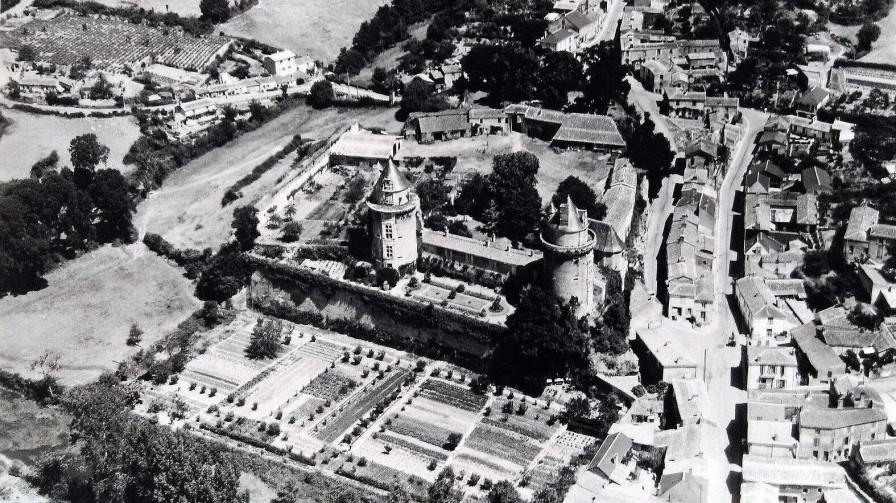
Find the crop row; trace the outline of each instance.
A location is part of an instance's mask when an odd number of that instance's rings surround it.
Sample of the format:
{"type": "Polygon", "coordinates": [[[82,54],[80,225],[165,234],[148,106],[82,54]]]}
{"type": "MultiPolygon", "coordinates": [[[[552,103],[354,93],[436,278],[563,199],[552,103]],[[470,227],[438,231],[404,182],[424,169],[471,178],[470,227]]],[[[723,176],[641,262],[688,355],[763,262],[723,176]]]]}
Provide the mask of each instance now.
{"type": "Polygon", "coordinates": [[[387,432],[379,434],[378,439],[386,443],[405,449],[414,453],[422,455],[428,458],[433,458],[442,461],[446,460],[449,456],[442,451],[433,449],[401,438],[390,432],[387,432]]]}
{"type": "Polygon", "coordinates": [[[421,387],[422,394],[442,403],[454,406],[472,412],[479,411],[487,401],[487,397],[473,393],[467,389],[446,383],[442,381],[432,379],[428,379],[421,387]]]}
{"type": "Polygon", "coordinates": [[[525,466],[538,455],[541,448],[522,439],[486,424],[480,424],[474,430],[465,443],[468,448],[511,461],[521,466],[525,466]]]}
{"type": "Polygon", "coordinates": [[[353,424],[387,398],[390,394],[399,389],[406,375],[406,371],[400,370],[389,374],[361,393],[361,397],[354,397],[347,408],[342,413],[337,412],[336,416],[315,435],[320,439],[330,443],[337,438],[353,424]]]}

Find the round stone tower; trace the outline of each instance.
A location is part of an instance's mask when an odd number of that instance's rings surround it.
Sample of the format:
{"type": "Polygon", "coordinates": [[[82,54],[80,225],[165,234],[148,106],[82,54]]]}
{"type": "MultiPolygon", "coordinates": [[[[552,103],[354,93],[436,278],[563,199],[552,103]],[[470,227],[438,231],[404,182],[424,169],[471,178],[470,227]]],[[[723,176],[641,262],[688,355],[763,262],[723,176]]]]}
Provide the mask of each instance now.
{"type": "Polygon", "coordinates": [[[589,229],[586,210],[578,210],[570,198],[557,209],[550,205],[541,238],[545,249],[544,261],[544,270],[545,286],[563,302],[568,304],[574,297],[578,304],[576,311],[578,317],[590,315],[594,306],[593,280],[594,276],[594,250],[596,239],[595,233],[589,229]]]}
{"type": "Polygon", "coordinates": [[[380,176],[367,202],[368,209],[373,262],[377,268],[392,268],[403,274],[416,270],[416,263],[419,256],[419,242],[422,219],[418,196],[412,192],[412,185],[399,170],[390,158],[380,176]]]}

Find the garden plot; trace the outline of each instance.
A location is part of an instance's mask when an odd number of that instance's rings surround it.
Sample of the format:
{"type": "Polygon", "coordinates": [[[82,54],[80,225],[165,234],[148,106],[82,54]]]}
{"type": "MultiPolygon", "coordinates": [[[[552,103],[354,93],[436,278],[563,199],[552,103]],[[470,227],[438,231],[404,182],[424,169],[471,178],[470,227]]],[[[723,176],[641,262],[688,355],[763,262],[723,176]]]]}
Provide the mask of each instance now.
{"type": "Polygon", "coordinates": [[[239,318],[230,325],[233,335],[214,345],[203,354],[188,363],[180,378],[185,382],[214,387],[225,394],[231,393],[250,380],[268,366],[269,362],[247,359],[244,352],[248,346],[251,333],[256,321],[250,318],[239,318]]]}
{"type": "Polygon", "coordinates": [[[50,20],[36,20],[14,31],[0,37],[0,45],[12,47],[32,46],[40,56],[40,60],[60,65],[71,65],[80,61],[84,55],[90,55],[94,64],[99,66],[135,64],[141,60],[152,58],[156,63],[191,70],[203,69],[216,55],[223,54],[232,41],[228,38],[213,36],[198,38],[185,34],[182,30],[169,28],[162,29],[130,23],[122,19],[81,17],[64,15],[50,20]]]}
{"type": "Polygon", "coordinates": [[[256,411],[252,411],[248,416],[257,419],[262,419],[276,411],[282,411],[283,407],[288,406],[293,398],[298,396],[299,391],[306,386],[328,368],[342,353],[341,349],[327,342],[315,341],[302,344],[308,337],[299,338],[300,346],[287,354],[276,363],[268,376],[260,381],[247,393],[246,400],[253,404],[258,404],[256,411]]]}
{"type": "Polygon", "coordinates": [[[568,431],[562,431],[545,449],[542,456],[526,475],[530,478],[529,488],[535,491],[544,485],[553,481],[563,466],[567,465],[572,458],[584,452],[587,447],[597,440],[592,437],[568,431]]]}
{"type": "Polygon", "coordinates": [[[367,385],[353,395],[348,401],[348,406],[329,415],[315,428],[314,435],[318,439],[331,443],[339,438],[354,424],[385,400],[393,393],[400,388],[408,373],[402,369],[395,369],[383,375],[375,382],[367,385]]]}
{"type": "Polygon", "coordinates": [[[390,466],[412,477],[418,477],[432,483],[444,463],[438,459],[425,453],[416,451],[412,449],[396,447],[395,443],[384,441],[384,434],[377,434],[375,438],[370,437],[355,443],[352,447],[352,453],[359,457],[363,457],[369,460],[374,458],[379,463],[386,463],[390,466]],[[428,469],[434,461],[437,467],[433,470],[428,469]],[[387,453],[388,446],[391,450],[387,453]]]}
{"type": "Polygon", "coordinates": [[[484,309],[487,313],[489,308],[493,303],[487,300],[462,293],[455,293],[454,298],[449,298],[452,291],[443,287],[431,284],[423,284],[421,288],[413,291],[413,296],[428,302],[446,305],[469,313],[480,314],[484,309]]]}

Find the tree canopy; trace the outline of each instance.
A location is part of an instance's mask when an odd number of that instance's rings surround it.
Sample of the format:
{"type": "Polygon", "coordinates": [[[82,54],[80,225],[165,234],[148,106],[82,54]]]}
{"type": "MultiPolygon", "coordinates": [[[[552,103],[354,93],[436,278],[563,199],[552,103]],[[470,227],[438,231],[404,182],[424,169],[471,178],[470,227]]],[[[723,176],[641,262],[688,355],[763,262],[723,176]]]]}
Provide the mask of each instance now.
{"type": "Polygon", "coordinates": [[[335,95],[332,84],[326,80],[319,80],[312,85],[307,100],[308,104],[317,109],[323,109],[332,105],[335,99],[335,95]]]}
{"type": "Polygon", "coordinates": [[[589,352],[587,340],[570,305],[561,303],[551,294],[535,286],[530,286],[521,293],[519,306],[507,319],[507,331],[497,343],[492,358],[491,376],[495,382],[520,386],[524,391],[538,394],[544,388],[546,379],[566,376],[585,372],[589,367],[589,352]]]}
{"type": "Polygon", "coordinates": [[[202,17],[215,24],[222,23],[228,20],[230,16],[230,8],[228,0],[200,0],[200,10],[202,17]]]}
{"type": "Polygon", "coordinates": [[[247,251],[252,249],[255,244],[255,240],[261,235],[258,230],[259,220],[257,215],[259,211],[253,205],[239,207],[234,210],[233,215],[232,227],[234,230],[234,236],[241,249],[247,251]]]}
{"type": "Polygon", "coordinates": [[[578,208],[587,210],[588,217],[597,220],[602,220],[606,215],[606,205],[597,201],[597,197],[595,191],[583,181],[577,177],[570,175],[559,184],[555,195],[552,200],[556,208],[567,202],[567,197],[571,198],[573,202],[578,208]]]}

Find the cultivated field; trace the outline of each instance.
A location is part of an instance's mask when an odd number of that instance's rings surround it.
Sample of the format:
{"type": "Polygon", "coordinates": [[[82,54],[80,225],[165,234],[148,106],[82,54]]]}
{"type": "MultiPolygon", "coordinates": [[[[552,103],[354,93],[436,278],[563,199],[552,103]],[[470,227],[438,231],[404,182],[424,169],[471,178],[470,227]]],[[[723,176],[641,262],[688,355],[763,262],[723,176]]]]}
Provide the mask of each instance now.
{"type": "Polygon", "coordinates": [[[351,45],[351,41],[362,22],[369,20],[384,1],[376,0],[260,0],[259,4],[248,11],[235,17],[220,27],[225,34],[256,39],[274,46],[293,50],[298,55],[310,54],[315,59],[330,62],[338,55],[340,48],[351,45]]]}
{"type": "Polygon", "coordinates": [[[132,323],[136,323],[145,332],[142,345],[148,345],[175,326],[202,305],[193,296],[193,284],[182,276],[182,271],[146,249],[142,243],[121,247],[106,246],[69,262],[46,276],[48,287],[21,296],[0,298],[0,366],[6,370],[39,377],[30,367],[33,361],[47,351],[60,355],[61,368],[57,374],[64,384],[79,384],[94,380],[105,371],[114,370],[119,362],[131,356],[139,348],[127,346],[125,342],[132,323]]]}
{"type": "Polygon", "coordinates": [[[189,364],[181,376],[165,385],[146,387],[140,413],[159,414],[163,421],[178,403],[186,406],[185,421],[209,431],[274,452],[381,488],[394,481],[409,483],[412,489],[424,487],[446,464],[465,476],[462,486],[474,493],[481,493],[477,479],[522,481],[524,477],[531,479],[530,488],[536,488],[550,480],[549,474],[585,448],[593,439],[568,432],[555,418],[562,406],[507,391],[500,395],[473,393],[469,384],[474,376],[469,371],[440,362],[429,362],[423,370],[417,368],[418,357],[330,332],[284,322],[279,355],[271,360],[248,360],[244,354],[256,322],[254,313],[245,311],[213,337],[219,341],[189,364]]]}
{"type": "Polygon", "coordinates": [[[231,40],[223,37],[196,38],[174,29],[162,29],[129,23],[122,20],[63,15],[50,20],[36,20],[14,31],[0,35],[0,45],[7,47],[33,46],[41,60],[56,64],[69,65],[79,62],[85,55],[89,55],[94,64],[100,66],[134,64],[150,56],[158,63],[191,70],[201,70],[217,54],[222,54],[231,40]]]}
{"type": "Polygon", "coordinates": [[[110,148],[108,167],[127,172],[133,167],[123,165],[122,160],[129,148],[140,135],[139,129],[132,117],[67,119],[53,116],[37,115],[16,110],[4,109],[2,114],[12,122],[0,138],[0,182],[29,177],[30,169],[35,162],[47,156],[51,151],[56,150],[60,157],[61,163],[70,166],[70,158],[68,152],[70,141],[78,135],[92,133],[97,135],[99,141],[110,148]]]}
{"type": "Polygon", "coordinates": [[[199,6],[201,0],[92,0],[98,3],[112,7],[135,7],[163,13],[168,12],[172,12],[182,16],[200,16],[201,12],[199,6]]]}
{"type": "Polygon", "coordinates": [[[444,142],[437,142],[427,145],[411,141],[404,142],[402,152],[404,157],[425,157],[456,156],[458,160],[454,173],[462,175],[467,172],[491,173],[494,155],[518,151],[530,151],[539,158],[540,168],[537,177],[537,188],[543,200],[552,196],[555,192],[559,183],[570,175],[577,176],[596,190],[599,196],[609,172],[605,157],[601,157],[590,151],[557,151],[549,147],[546,142],[512,131],[506,136],[479,136],[444,142]]]}
{"type": "Polygon", "coordinates": [[[230,186],[284,146],[298,133],[310,139],[322,139],[356,121],[366,126],[379,126],[397,130],[399,125],[394,119],[394,109],[383,108],[315,111],[303,105],[290,110],[258,129],[187,164],[172,175],[159,190],[154,191],[138,208],[135,223],[140,231],[158,233],[178,247],[202,248],[219,246],[229,240],[233,208],[253,203],[270,194],[277,182],[291,171],[292,156],[267,172],[257,181],[242,190],[242,198],[222,208],[221,199],[230,186]]]}

